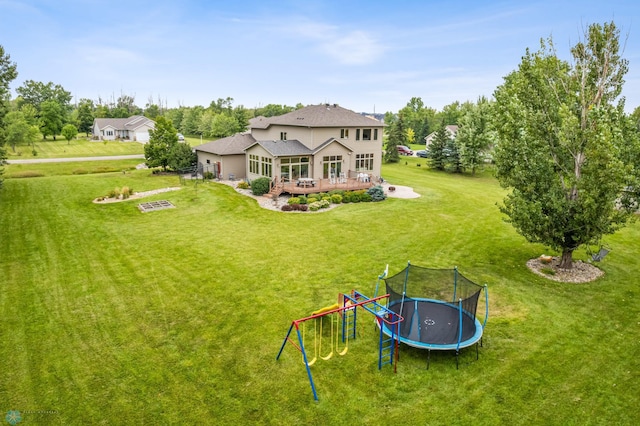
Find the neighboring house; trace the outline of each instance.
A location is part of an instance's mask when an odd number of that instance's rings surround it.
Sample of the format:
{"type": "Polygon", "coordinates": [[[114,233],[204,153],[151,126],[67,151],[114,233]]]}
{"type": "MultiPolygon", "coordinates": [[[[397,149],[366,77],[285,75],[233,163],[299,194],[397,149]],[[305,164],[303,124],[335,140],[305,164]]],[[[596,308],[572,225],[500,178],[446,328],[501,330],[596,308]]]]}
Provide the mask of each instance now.
{"type": "Polygon", "coordinates": [[[383,123],[334,104],[321,104],[308,106],[280,116],[270,117],[257,117],[250,120],[249,132],[207,143],[194,148],[198,157],[198,167],[205,171],[216,166],[216,176],[226,178],[230,176],[251,180],[262,177],[289,182],[302,178],[318,180],[326,179],[353,178],[364,173],[373,180],[380,177],[382,158],[383,123]]]}
{"type": "MultiPolygon", "coordinates": [[[[446,125],[445,128],[448,134],[450,139],[455,139],[456,136],[458,131],[458,126],[456,125],[446,125]]],[[[425,137],[426,146],[428,147],[431,143],[437,132],[433,132],[429,134],[429,135],[425,137]]]]}
{"type": "Polygon", "coordinates": [[[149,130],[154,129],[155,125],[154,121],[146,117],[137,115],[127,118],[95,118],[93,125],[93,138],[97,140],[117,140],[115,139],[135,141],[145,143],[149,141],[149,130]]]}

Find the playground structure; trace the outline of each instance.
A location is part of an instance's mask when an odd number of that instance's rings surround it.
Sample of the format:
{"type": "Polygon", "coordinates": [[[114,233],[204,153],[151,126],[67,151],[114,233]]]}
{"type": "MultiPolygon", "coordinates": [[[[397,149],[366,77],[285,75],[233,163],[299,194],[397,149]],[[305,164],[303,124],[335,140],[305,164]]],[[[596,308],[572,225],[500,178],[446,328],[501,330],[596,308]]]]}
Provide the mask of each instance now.
{"type": "Polygon", "coordinates": [[[375,316],[377,322],[385,323],[384,329],[391,334],[386,339],[381,327],[379,343],[378,362],[379,369],[388,364],[393,364],[397,363],[398,347],[398,341],[395,337],[403,318],[396,313],[386,308],[380,301],[387,298],[387,295],[370,298],[354,290],[349,294],[340,294],[339,303],[316,311],[310,316],[293,321],[284,339],[276,359],[278,361],[288,341],[301,352],[314,398],[317,402],[318,398],[310,367],[319,359],[326,360],[332,358],[334,354],[345,355],[348,351],[348,341],[356,338],[357,313],[359,307],[375,316]],[[330,327],[328,349],[323,349],[323,328],[327,328],[326,321],[330,327]],[[313,347],[311,353],[308,343],[311,332],[313,336],[313,347]],[[290,336],[294,330],[297,338],[297,342],[290,336]]]}
{"type": "MultiPolygon", "coordinates": [[[[431,350],[456,350],[456,367],[458,367],[459,350],[476,344],[476,360],[478,356],[478,346],[482,341],[483,331],[488,318],[488,293],[487,286],[479,286],[463,276],[457,269],[432,269],[415,266],[408,263],[405,269],[391,277],[383,277],[388,298],[387,308],[404,318],[399,331],[388,329],[384,323],[378,323],[383,333],[388,336],[393,336],[403,343],[413,347],[428,350],[427,369],[429,364],[431,350]],[[478,302],[484,290],[485,314],[482,323],[476,316],[478,302]]],[[[377,285],[375,295],[380,291],[377,285]]]]}
{"type": "Polygon", "coordinates": [[[456,269],[431,269],[414,266],[409,263],[406,268],[392,277],[388,277],[388,267],[378,278],[374,296],[370,298],[355,290],[348,294],[340,294],[338,303],[313,312],[311,316],[292,321],[276,358],[280,358],[288,341],[301,353],[315,401],[318,397],[310,368],[318,359],[329,360],[335,355],[345,355],[349,348],[349,340],[355,339],[358,307],[373,315],[380,331],[378,353],[378,369],[389,364],[397,368],[400,343],[429,351],[427,365],[428,369],[431,350],[456,350],[456,368],[459,367],[459,350],[476,344],[476,359],[478,359],[478,349],[488,317],[488,297],[487,286],[479,286],[461,275],[456,269]],[[477,304],[484,289],[485,315],[482,323],[476,318],[477,304]],[[387,293],[378,296],[382,279],[385,283],[387,293]]]}

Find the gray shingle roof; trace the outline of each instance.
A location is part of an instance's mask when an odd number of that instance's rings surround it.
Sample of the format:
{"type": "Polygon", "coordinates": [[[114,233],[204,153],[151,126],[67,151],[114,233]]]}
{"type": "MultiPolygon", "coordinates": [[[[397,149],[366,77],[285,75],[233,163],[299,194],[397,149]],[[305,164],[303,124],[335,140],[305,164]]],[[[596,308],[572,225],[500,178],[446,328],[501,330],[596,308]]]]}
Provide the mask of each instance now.
{"type": "Polygon", "coordinates": [[[312,155],[313,151],[308,148],[299,141],[297,140],[277,140],[273,141],[265,140],[263,141],[257,141],[245,149],[247,149],[256,144],[258,144],[270,153],[273,157],[281,157],[303,155],[312,155]]]}
{"type": "Polygon", "coordinates": [[[244,150],[256,142],[255,138],[251,134],[245,133],[239,133],[234,135],[210,142],[194,147],[194,150],[219,155],[235,155],[240,154],[244,155],[244,150]]]}
{"type": "Polygon", "coordinates": [[[146,124],[153,128],[155,127],[155,122],[147,117],[136,115],[126,118],[94,118],[94,124],[97,124],[100,129],[107,127],[112,127],[117,130],[134,130],[146,124]]]}
{"type": "Polygon", "coordinates": [[[256,117],[250,120],[250,128],[266,129],[271,125],[282,125],[304,127],[381,127],[385,124],[377,120],[357,113],[334,104],[323,104],[319,105],[311,105],[280,116],[270,117],[256,117]]]}
{"type": "Polygon", "coordinates": [[[317,147],[316,147],[314,151],[313,150],[314,155],[316,154],[329,145],[334,142],[339,144],[346,148],[349,151],[353,152],[353,149],[352,149],[343,143],[338,140],[334,138],[330,138],[324,142],[317,147]]]}

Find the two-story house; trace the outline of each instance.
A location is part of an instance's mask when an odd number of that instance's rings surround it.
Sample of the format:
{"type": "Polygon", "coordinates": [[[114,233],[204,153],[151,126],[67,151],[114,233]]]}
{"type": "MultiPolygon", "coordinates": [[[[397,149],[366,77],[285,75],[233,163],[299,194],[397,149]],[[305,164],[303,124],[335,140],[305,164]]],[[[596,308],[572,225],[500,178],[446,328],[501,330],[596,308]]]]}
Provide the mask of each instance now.
{"type": "Polygon", "coordinates": [[[315,188],[322,186],[326,190],[328,186],[351,181],[372,182],[379,180],[382,160],[382,143],[384,124],[377,120],[341,107],[335,104],[312,105],[277,117],[257,117],[250,120],[249,132],[232,136],[195,147],[198,157],[199,166],[203,171],[215,170],[216,176],[252,179],[267,177],[275,181],[305,187],[309,182],[315,188]]]}

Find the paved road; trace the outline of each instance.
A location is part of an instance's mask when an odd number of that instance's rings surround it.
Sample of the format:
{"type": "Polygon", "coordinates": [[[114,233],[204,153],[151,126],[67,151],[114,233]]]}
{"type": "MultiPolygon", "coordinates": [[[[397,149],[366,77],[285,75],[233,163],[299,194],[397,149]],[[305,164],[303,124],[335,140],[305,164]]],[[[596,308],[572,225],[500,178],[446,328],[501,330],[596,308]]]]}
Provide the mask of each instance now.
{"type": "Polygon", "coordinates": [[[135,155],[104,156],[92,157],[84,157],[62,158],[52,158],[28,159],[8,160],[7,163],[9,164],[21,164],[44,163],[71,162],[94,161],[116,160],[135,159],[143,159],[145,158],[143,154],[137,154],[135,155]]]}

